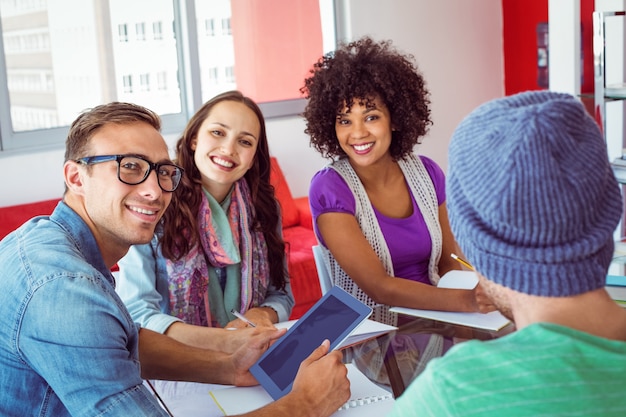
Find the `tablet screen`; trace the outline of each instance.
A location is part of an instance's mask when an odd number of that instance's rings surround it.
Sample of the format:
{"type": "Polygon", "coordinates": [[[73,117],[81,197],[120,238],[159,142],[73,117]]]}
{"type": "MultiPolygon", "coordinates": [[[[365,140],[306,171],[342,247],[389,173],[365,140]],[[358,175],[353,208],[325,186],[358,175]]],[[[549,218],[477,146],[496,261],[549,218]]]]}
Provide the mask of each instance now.
{"type": "Polygon", "coordinates": [[[331,343],[331,350],[335,348],[364,320],[371,314],[371,309],[338,287],[334,287],[321,299],[301,318],[294,324],[284,336],[271,346],[268,350],[250,370],[255,377],[274,399],[280,398],[291,390],[291,386],[297,373],[300,363],[310,355],[325,339],[329,339],[331,343]]]}

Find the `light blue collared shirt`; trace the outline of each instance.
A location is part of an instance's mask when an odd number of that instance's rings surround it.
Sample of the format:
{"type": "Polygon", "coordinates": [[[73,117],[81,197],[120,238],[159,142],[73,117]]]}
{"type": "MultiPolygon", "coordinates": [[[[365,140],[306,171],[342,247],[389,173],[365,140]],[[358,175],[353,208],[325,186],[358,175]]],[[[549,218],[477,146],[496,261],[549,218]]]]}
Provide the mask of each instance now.
{"type": "Polygon", "coordinates": [[[105,265],[93,234],[81,218],[62,201],[50,217],[38,217],[29,221],[0,242],[0,315],[3,319],[0,334],[0,415],[7,417],[40,416],[168,416],[142,383],[138,358],[138,331],[130,315],[115,291],[113,277],[105,265]]]}

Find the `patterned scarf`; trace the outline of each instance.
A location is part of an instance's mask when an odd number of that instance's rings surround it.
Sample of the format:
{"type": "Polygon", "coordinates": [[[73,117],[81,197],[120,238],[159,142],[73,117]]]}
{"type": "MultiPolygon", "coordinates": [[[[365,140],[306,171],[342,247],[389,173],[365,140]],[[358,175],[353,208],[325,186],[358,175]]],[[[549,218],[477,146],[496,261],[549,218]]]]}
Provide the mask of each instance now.
{"type": "MultiPolygon", "coordinates": [[[[167,260],[167,267],[169,286],[171,314],[191,324],[215,327],[220,327],[217,322],[211,318],[208,289],[209,277],[209,267],[222,268],[240,262],[228,255],[218,237],[207,197],[204,193],[197,219],[197,223],[200,231],[200,243],[193,246],[189,252],[178,261],[167,260]]],[[[267,262],[267,248],[263,232],[251,229],[251,224],[253,211],[249,189],[245,179],[236,182],[231,195],[231,201],[227,214],[233,238],[239,245],[239,252],[241,256],[241,311],[245,311],[262,303],[267,290],[269,275],[269,266],[267,262]]]]}

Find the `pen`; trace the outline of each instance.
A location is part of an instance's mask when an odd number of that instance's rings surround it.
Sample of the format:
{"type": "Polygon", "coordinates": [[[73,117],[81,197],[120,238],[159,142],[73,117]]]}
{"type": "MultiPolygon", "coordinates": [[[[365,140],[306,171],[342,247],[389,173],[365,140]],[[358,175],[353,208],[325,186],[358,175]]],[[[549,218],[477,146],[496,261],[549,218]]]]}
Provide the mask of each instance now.
{"type": "Polygon", "coordinates": [[[456,260],[463,265],[473,271],[475,270],[473,266],[466,261],[456,255],[457,254],[451,253],[451,257],[456,260]]]}
{"type": "Polygon", "coordinates": [[[234,309],[232,309],[231,312],[234,316],[241,320],[251,327],[255,327],[257,326],[243,315],[234,309]]]}

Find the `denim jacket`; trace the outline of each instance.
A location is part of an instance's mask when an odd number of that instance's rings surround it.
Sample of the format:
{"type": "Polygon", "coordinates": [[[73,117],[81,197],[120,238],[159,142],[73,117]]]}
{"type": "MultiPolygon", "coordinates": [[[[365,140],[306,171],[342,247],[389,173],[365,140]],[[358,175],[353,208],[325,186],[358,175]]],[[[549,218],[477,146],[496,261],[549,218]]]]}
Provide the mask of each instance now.
{"type": "Polygon", "coordinates": [[[115,290],[113,277],[104,263],[93,234],[80,217],[62,201],[50,217],[43,216],[32,219],[0,242],[0,315],[4,322],[0,329],[0,414],[5,417],[44,416],[168,416],[142,383],[138,358],[138,330],[115,290]]]}

